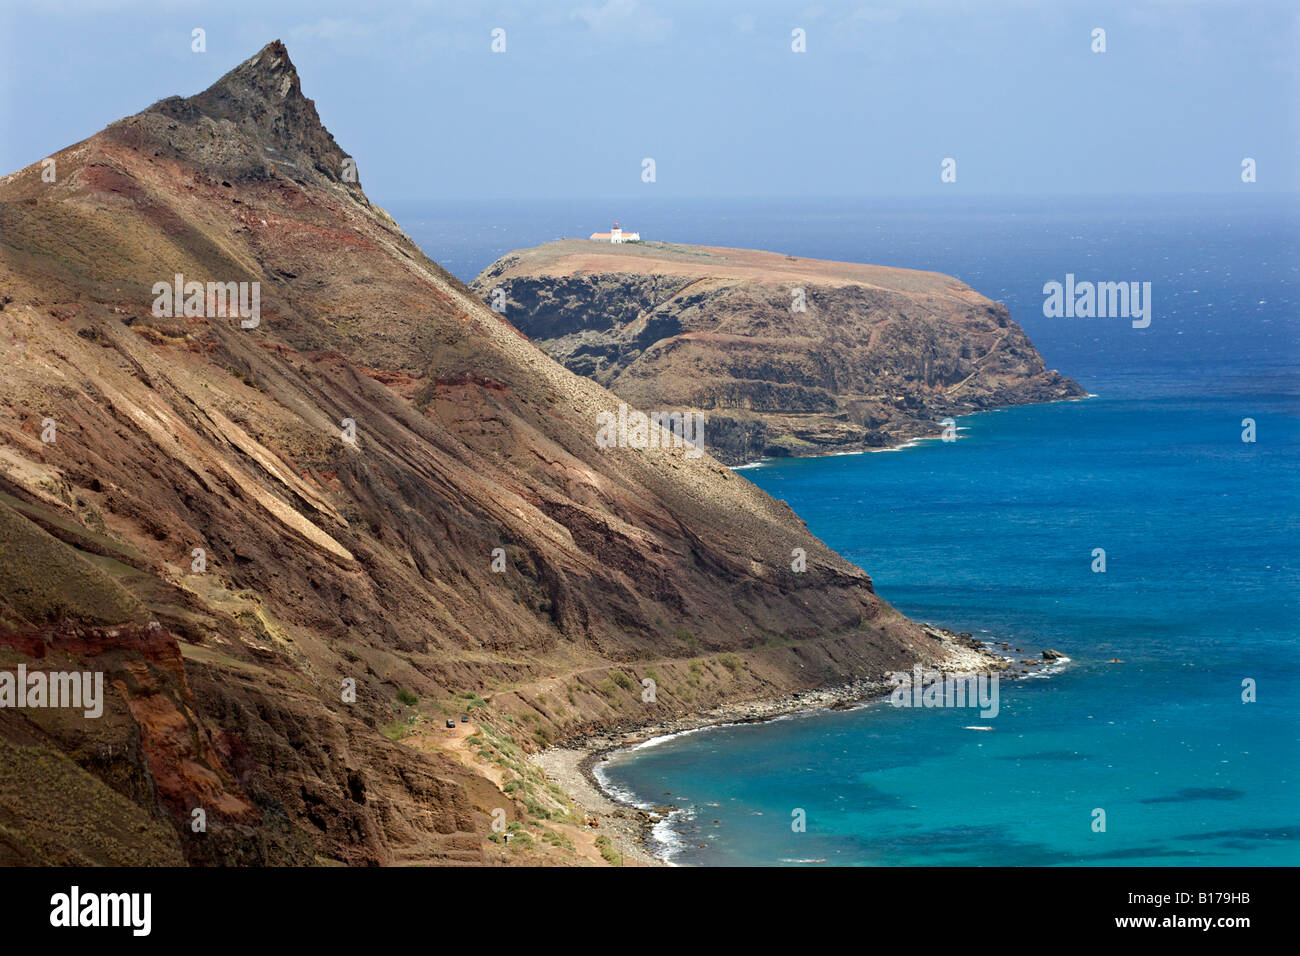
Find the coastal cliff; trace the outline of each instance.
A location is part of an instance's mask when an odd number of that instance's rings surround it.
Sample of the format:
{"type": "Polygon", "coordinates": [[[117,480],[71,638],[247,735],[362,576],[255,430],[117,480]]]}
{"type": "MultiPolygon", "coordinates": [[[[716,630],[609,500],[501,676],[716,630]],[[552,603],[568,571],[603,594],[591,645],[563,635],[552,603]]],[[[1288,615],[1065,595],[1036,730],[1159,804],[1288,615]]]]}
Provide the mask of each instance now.
{"type": "Polygon", "coordinates": [[[639,408],[699,409],[708,415],[707,449],[721,461],[734,465],[765,457],[824,454],[892,446],[912,438],[938,435],[942,418],[991,408],[1080,397],[1086,393],[1077,383],[1047,368],[1041,356],[1005,308],[946,275],[903,269],[806,259],[769,252],[648,242],[616,245],[587,240],[564,240],[510,253],[484,270],[470,286],[558,362],[596,381],[639,408]]]}
{"type": "MultiPolygon", "coordinates": [[[[794,513],[712,458],[677,449],[603,448],[595,440],[595,416],[618,408],[620,397],[555,362],[426,255],[364,193],[350,158],[324,128],[283,45],[274,42],[197,96],[168,98],[0,181],[0,620],[0,667],[102,673],[103,715],[93,719],[63,707],[0,707],[0,861],[12,863],[351,863],[603,862],[579,811],[522,758],[554,741],[857,680],[951,657],[951,648],[877,597],[868,575],[817,540],[794,513]],[[517,837],[507,846],[490,825],[500,809],[517,837]]],[[[774,370],[774,390],[811,389],[774,370]]]]}

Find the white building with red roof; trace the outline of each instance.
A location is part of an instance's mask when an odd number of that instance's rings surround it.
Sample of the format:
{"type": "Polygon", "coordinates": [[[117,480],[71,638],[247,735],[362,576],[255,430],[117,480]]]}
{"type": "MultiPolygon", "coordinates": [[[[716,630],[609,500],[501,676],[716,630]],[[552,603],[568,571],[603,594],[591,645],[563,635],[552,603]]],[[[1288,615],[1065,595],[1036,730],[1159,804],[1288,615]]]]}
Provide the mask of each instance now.
{"type": "Polygon", "coordinates": [[[599,241],[607,241],[613,243],[636,242],[640,242],[640,237],[639,233],[633,232],[624,232],[616,220],[610,232],[600,233],[592,233],[589,239],[599,241]]]}

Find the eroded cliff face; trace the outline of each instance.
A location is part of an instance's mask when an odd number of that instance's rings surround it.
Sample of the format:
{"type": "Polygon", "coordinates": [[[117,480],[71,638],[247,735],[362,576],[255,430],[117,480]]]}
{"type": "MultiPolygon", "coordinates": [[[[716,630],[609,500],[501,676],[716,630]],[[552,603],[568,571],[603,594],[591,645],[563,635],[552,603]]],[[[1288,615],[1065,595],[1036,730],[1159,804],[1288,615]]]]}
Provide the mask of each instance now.
{"type": "Polygon", "coordinates": [[[940,419],[982,409],[1083,396],[1080,385],[1045,367],[1043,359],[1003,305],[988,300],[957,280],[935,273],[806,259],[758,251],[648,243],[612,245],[586,240],[565,240],[511,253],[489,267],[471,285],[478,294],[504,309],[504,316],[569,369],[589,377],[642,408],[698,409],[708,413],[707,449],[720,460],[733,465],[762,457],[819,454],[886,446],[940,432],[940,419]]]}
{"type": "Polygon", "coordinates": [[[522,763],[521,752],[567,736],[862,677],[942,657],[941,645],[874,595],[868,575],[824,547],[792,512],[707,455],[596,445],[596,415],[616,408],[620,398],[555,363],[418,249],[363,193],[277,41],[196,97],[166,99],[55,155],[52,183],[37,163],[0,181],[0,666],[102,673],[105,712],[96,719],[65,709],[0,707],[0,859],[25,862],[386,863],[497,861],[488,825],[495,808],[531,831],[567,818],[568,804],[522,763]],[[229,315],[208,283],[258,283],[257,316],[229,315]],[[167,310],[158,290],[180,276],[183,295],[167,310]],[[792,571],[794,549],[806,551],[806,571],[792,571]],[[659,689],[647,702],[640,682],[649,676],[659,689]]]}

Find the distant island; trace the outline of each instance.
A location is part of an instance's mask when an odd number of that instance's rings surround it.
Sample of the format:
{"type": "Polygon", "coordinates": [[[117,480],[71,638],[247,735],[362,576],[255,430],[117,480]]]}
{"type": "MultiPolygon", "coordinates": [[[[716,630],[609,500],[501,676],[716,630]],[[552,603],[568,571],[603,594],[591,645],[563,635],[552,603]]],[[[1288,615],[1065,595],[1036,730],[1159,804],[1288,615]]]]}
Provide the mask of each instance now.
{"type": "Polygon", "coordinates": [[[957,280],[939,273],[802,258],[769,252],[629,240],[598,232],[590,240],[568,239],[510,253],[486,268],[471,285],[476,293],[499,303],[505,318],[563,365],[598,382],[637,407],[698,409],[708,413],[707,452],[734,466],[757,459],[879,449],[939,433],[942,418],[992,408],[1083,397],[1085,389],[1051,369],[1006,308],[957,280]]]}

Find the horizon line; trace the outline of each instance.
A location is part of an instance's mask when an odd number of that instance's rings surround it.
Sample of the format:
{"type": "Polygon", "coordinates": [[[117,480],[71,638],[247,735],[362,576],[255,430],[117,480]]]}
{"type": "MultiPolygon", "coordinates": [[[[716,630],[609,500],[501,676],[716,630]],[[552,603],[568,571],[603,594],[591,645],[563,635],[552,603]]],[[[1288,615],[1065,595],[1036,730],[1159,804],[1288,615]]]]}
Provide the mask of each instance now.
{"type": "Polygon", "coordinates": [[[672,194],[657,196],[577,195],[492,195],[470,196],[461,195],[421,196],[386,194],[366,195],[373,201],[395,200],[405,202],[457,202],[468,203],[491,202],[571,202],[634,203],[654,199],[678,201],[787,201],[900,200],[937,199],[948,200],[1009,199],[1024,200],[1049,199],[1220,198],[1249,198],[1252,191],[1273,199],[1281,198],[1300,199],[1300,189],[1249,190],[1244,194],[1238,189],[1227,190],[1135,192],[1011,193],[987,193],[943,195],[937,192],[915,193],[901,193],[737,194],[672,194]]]}

